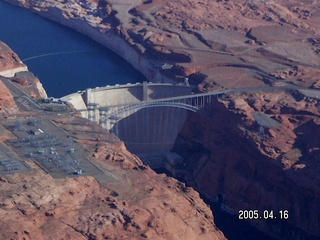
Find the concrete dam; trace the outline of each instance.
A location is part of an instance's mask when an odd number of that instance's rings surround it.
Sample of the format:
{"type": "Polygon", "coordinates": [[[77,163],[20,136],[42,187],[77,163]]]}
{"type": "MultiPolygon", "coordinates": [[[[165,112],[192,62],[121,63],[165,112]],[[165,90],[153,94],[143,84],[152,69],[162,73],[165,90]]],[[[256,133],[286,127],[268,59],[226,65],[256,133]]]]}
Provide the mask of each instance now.
{"type": "Polygon", "coordinates": [[[197,112],[212,102],[214,98],[220,95],[226,95],[234,93],[265,91],[284,91],[301,90],[291,86],[277,87],[262,86],[258,87],[250,87],[231,89],[195,94],[192,92],[194,87],[190,86],[187,81],[183,84],[157,83],[149,83],[145,82],[141,83],[98,87],[74,93],[61,98],[60,100],[70,104],[81,113],[83,117],[99,124],[115,134],[125,143],[128,150],[140,156],[141,154],[150,155],[171,150],[177,135],[185,120],[187,111],[197,112]]]}
{"type": "MultiPolygon", "coordinates": [[[[215,97],[236,93],[250,92],[281,91],[298,91],[306,97],[319,98],[319,91],[300,88],[291,85],[279,87],[269,86],[249,87],[221,90],[210,92],[193,94],[194,87],[190,86],[187,81],[183,84],[155,83],[142,83],[108,86],[89,89],[68,95],[59,100],[71,104],[83,117],[99,124],[116,135],[125,143],[128,150],[137,155],[147,164],[154,168],[162,168],[166,163],[170,163],[170,166],[165,166],[167,169],[177,165],[181,165],[182,160],[177,156],[170,152],[173,147],[176,138],[186,118],[187,111],[198,112],[206,106],[213,102],[215,97]]],[[[266,114],[257,112],[253,115],[260,127],[260,131],[263,136],[263,129],[277,127],[279,124],[274,121],[266,114]]]]}
{"type": "Polygon", "coordinates": [[[184,100],[177,102],[168,100],[191,95],[193,88],[187,84],[177,84],[151,83],[143,82],[145,83],[128,84],[93,88],[71,94],[60,99],[63,101],[72,104],[76,110],[80,111],[83,117],[99,124],[115,134],[125,143],[128,150],[140,156],[157,155],[161,153],[170,151],[174,144],[176,137],[184,122],[188,110],[196,111],[197,109],[184,100]],[[161,100],[166,99],[166,101],[161,100]]]}

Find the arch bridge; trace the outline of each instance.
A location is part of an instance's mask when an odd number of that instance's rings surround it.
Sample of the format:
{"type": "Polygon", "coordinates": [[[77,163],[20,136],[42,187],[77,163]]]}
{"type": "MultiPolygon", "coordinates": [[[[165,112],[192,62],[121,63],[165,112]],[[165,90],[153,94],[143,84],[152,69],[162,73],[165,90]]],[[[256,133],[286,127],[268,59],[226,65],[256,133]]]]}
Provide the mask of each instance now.
{"type": "Polygon", "coordinates": [[[198,112],[213,101],[213,99],[220,95],[226,95],[234,93],[266,91],[301,91],[303,95],[319,98],[319,91],[313,92],[309,89],[300,89],[296,86],[290,85],[279,87],[262,86],[258,87],[248,87],[193,94],[193,87],[186,84],[149,83],[145,82],[143,83],[109,86],[84,90],[61,98],[61,100],[72,104],[77,110],[81,112],[82,116],[100,124],[120,137],[126,144],[128,149],[135,153],[144,152],[152,152],[165,149],[170,150],[173,146],[176,137],[185,120],[187,111],[198,112]]]}

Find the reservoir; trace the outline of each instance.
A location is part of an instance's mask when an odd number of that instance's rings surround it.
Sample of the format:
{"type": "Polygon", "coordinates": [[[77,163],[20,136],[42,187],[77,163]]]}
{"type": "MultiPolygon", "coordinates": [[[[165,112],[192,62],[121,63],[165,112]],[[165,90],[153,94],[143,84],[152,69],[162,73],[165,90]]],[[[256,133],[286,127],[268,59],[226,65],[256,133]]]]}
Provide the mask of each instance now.
{"type": "MultiPolygon", "coordinates": [[[[0,0],[0,40],[9,45],[19,56],[28,67],[41,81],[49,96],[54,97],[61,97],[77,91],[100,86],[128,83],[142,82],[146,80],[143,75],[134,69],[131,65],[114,53],[85,36],[72,30],[45,19],[25,9],[13,6],[0,0]]],[[[240,223],[235,219],[221,212],[219,208],[215,207],[215,220],[218,226],[225,234],[229,239],[240,240],[244,239],[249,240],[261,239],[266,240],[271,238],[267,237],[244,223],[240,223]]]]}
{"type": "Polygon", "coordinates": [[[49,96],[56,97],[60,97],[77,91],[100,86],[129,83],[141,82],[145,80],[144,76],[136,70],[128,63],[116,54],[95,42],[88,37],[68,28],[41,17],[25,9],[0,1],[0,41],[6,42],[28,67],[41,81],[49,96]]]}

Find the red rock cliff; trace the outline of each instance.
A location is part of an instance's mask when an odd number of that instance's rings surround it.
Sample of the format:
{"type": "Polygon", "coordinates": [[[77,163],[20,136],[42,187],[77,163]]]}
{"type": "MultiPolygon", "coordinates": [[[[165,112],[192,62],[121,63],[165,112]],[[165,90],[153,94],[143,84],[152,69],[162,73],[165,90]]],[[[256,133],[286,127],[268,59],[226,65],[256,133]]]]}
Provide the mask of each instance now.
{"type": "MultiPolygon", "coordinates": [[[[315,1],[304,1],[291,0],[271,1],[183,0],[173,1],[163,0],[141,1],[78,1],[71,4],[64,1],[29,1],[8,0],[10,2],[30,8],[42,15],[85,33],[110,48],[127,60],[152,81],[182,81],[187,76],[191,83],[198,84],[201,91],[257,86],[281,86],[291,84],[297,87],[319,89],[319,3],[315,1]]],[[[258,227],[282,237],[299,239],[300,233],[307,239],[309,234],[319,236],[319,207],[315,204],[319,198],[319,190],[314,182],[319,180],[316,173],[318,169],[319,146],[317,139],[319,108],[319,99],[295,93],[276,94],[262,93],[250,95],[235,95],[227,99],[220,99],[212,108],[212,116],[202,118],[197,115],[190,118],[181,134],[191,143],[188,159],[188,165],[197,183],[197,189],[214,198],[219,192],[225,195],[226,204],[237,211],[241,208],[261,210],[287,208],[291,217],[287,222],[252,222],[258,227]],[[259,132],[259,127],[253,117],[253,113],[258,111],[270,115],[281,123],[281,127],[274,129],[264,129],[264,133],[259,132]]]]}
{"type": "Polygon", "coordinates": [[[224,198],[224,203],[237,213],[241,210],[257,210],[261,213],[265,210],[274,210],[278,219],[264,221],[252,219],[251,223],[264,231],[281,239],[317,239],[320,235],[318,227],[320,223],[319,212],[319,183],[320,179],[318,175],[320,154],[319,141],[320,126],[319,115],[319,101],[304,97],[294,99],[295,94],[276,92],[278,93],[246,94],[236,95],[219,99],[202,114],[191,114],[181,133],[183,144],[178,144],[177,149],[187,160],[187,165],[191,172],[196,183],[195,188],[214,200],[220,193],[224,198]],[[265,127],[261,129],[254,117],[253,112],[263,111],[282,125],[274,128],[265,127]],[[288,219],[279,219],[279,210],[287,210],[289,215],[288,219]]]}
{"type": "MultiPolygon", "coordinates": [[[[55,117],[54,122],[66,131],[79,142],[83,143],[92,154],[92,161],[113,176],[113,181],[99,182],[91,176],[81,176],[76,178],[54,179],[35,164],[30,161],[25,161],[33,170],[28,172],[4,175],[0,173],[1,188],[0,201],[0,239],[6,239],[129,239],[225,239],[222,233],[215,227],[210,209],[199,197],[198,193],[172,178],[157,174],[152,170],[142,165],[139,159],[129,153],[119,141],[106,143],[105,139],[111,140],[111,136],[105,133],[99,137],[92,130],[93,125],[80,119],[55,117]]],[[[95,126],[95,131],[103,131],[99,127],[95,126]]],[[[3,133],[8,138],[13,137],[3,133]]]]}
{"type": "MultiPolygon", "coordinates": [[[[122,143],[114,136],[107,133],[100,127],[76,116],[67,115],[29,110],[19,112],[9,88],[0,80],[0,111],[1,115],[0,132],[1,159],[0,166],[0,239],[92,239],[195,239],[222,240],[226,238],[215,226],[211,210],[202,200],[197,192],[174,179],[163,175],[159,175],[142,164],[138,158],[127,151],[122,143]],[[48,120],[65,133],[75,142],[85,147],[90,154],[91,161],[100,168],[104,179],[104,173],[109,174],[113,180],[107,181],[101,181],[101,176],[80,176],[76,178],[70,174],[63,179],[54,178],[41,167],[9,144],[8,140],[16,139],[20,135],[13,132],[8,121],[8,115],[20,126],[17,131],[25,133],[27,137],[20,139],[21,143],[27,139],[34,139],[22,125],[27,119],[40,122],[48,120]],[[7,157],[13,158],[28,166],[26,171],[10,170],[11,161],[7,157]],[[9,168],[3,161],[9,161],[9,168]]],[[[20,80],[26,78],[34,80],[34,76],[27,72],[18,72],[13,79],[3,79],[7,82],[14,81],[24,87],[20,80]]],[[[4,65],[9,67],[10,63],[4,65]]],[[[41,83],[36,79],[36,83],[41,83]]]]}

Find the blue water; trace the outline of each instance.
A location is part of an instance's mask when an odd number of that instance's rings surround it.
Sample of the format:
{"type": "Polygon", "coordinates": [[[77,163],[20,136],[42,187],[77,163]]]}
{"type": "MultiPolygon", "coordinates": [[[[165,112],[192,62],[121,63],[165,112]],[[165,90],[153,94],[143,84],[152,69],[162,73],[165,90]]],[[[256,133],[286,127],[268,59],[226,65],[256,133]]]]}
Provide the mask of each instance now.
{"type": "Polygon", "coordinates": [[[79,90],[83,90],[90,87],[102,86],[115,84],[140,82],[145,80],[144,76],[137,71],[128,63],[113,52],[98,44],[89,38],[77,32],[41,17],[25,9],[10,5],[10,4],[0,1],[0,40],[9,45],[19,56],[25,63],[28,67],[41,81],[49,96],[60,97],[79,90]]]}
{"type": "MultiPolygon", "coordinates": [[[[145,79],[141,74],[125,61],[114,53],[101,46],[85,36],[55,23],[40,17],[24,9],[5,3],[0,0],[0,40],[8,44],[25,62],[33,73],[40,78],[49,96],[60,97],[79,90],[83,90],[90,87],[102,86],[110,84],[144,81],[145,79]]],[[[223,229],[226,235],[230,239],[246,239],[250,240],[261,239],[272,239],[270,238],[263,238],[258,234],[254,232],[252,237],[248,232],[239,232],[239,225],[232,226],[228,217],[224,216],[218,212],[215,217],[218,226],[223,229]]],[[[240,226],[245,230],[249,229],[248,227],[240,226]]]]}

